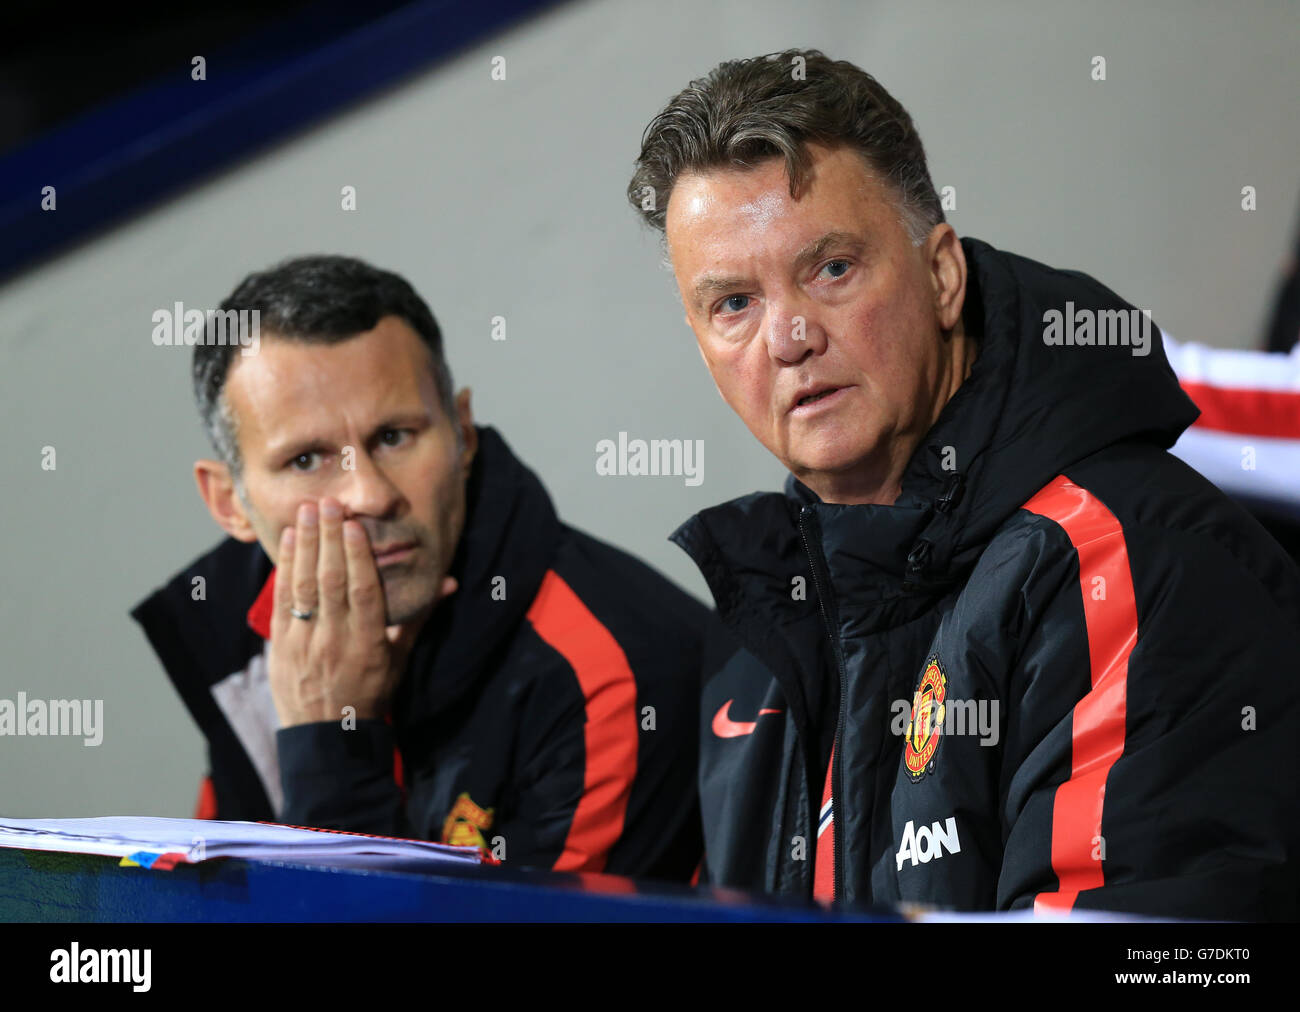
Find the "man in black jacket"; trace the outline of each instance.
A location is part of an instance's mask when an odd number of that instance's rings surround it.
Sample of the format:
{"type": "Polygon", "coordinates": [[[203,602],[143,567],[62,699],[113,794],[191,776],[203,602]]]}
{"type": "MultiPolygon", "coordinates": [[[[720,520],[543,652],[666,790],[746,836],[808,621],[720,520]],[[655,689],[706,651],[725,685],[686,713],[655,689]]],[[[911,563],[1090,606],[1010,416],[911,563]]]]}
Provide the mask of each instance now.
{"type": "Polygon", "coordinates": [[[790,472],[784,494],[754,494],[701,512],[673,535],[705,573],[730,636],[714,645],[703,691],[700,781],[708,879],[717,883],[863,902],[914,902],[966,909],[1106,910],[1247,919],[1296,916],[1298,671],[1300,654],[1300,572],[1254,519],[1166,450],[1198,414],[1170,370],[1151,319],[1084,274],[1053,269],[956,234],[944,219],[910,116],[869,74],[812,50],[725,63],[675,97],[647,129],[628,197],[649,224],[663,231],[687,318],[721,396],[790,472]]]}
{"type": "Polygon", "coordinates": [[[194,471],[204,502],[229,537],[133,610],[208,742],[211,768],[200,802],[200,816],[280,822],[478,846],[513,865],[687,879],[699,863],[700,843],[695,777],[699,662],[707,610],[638,560],[560,522],[543,486],[493,429],[472,424],[468,389],[454,397],[439,330],[427,306],[401,277],[343,257],[304,257],[248,277],[221,306],[260,328],[251,357],[216,339],[195,347],[194,380],[200,410],[220,459],[198,461],[194,471]]]}

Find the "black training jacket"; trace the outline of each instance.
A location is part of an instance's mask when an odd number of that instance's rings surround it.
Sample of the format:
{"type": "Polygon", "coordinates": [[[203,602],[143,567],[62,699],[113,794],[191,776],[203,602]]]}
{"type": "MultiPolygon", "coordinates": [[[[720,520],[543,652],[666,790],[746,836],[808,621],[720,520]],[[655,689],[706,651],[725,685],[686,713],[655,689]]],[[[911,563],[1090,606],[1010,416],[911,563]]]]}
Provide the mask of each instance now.
{"type": "Polygon", "coordinates": [[[701,845],[695,778],[700,657],[709,610],[634,557],[561,523],[544,488],[492,428],[479,428],[479,445],[469,481],[466,526],[452,567],[461,587],[439,605],[418,637],[392,706],[391,721],[360,719],[352,730],[330,721],[280,729],[271,699],[266,664],[272,565],[260,547],[227,539],[132,610],[208,742],[211,771],[199,809],[208,818],[268,821],[483,846],[508,864],[687,880],[699,864],[701,845]]]}
{"type": "Polygon", "coordinates": [[[969,284],[964,319],[980,343],[973,369],[912,455],[895,506],[825,504],[791,476],[783,494],[755,494],[700,512],[672,535],[702,568],[728,634],[710,647],[701,711],[701,793],[708,879],[715,884],[813,894],[818,855],[836,897],[866,903],[914,902],[968,910],[1097,908],[1169,916],[1257,919],[1297,917],[1300,572],[1254,518],[1166,450],[1198,414],[1168,366],[1154,324],[1146,357],[1129,346],[1049,345],[1044,341],[1046,311],[1132,309],[1090,276],[1049,267],[966,238],[969,284]]]}

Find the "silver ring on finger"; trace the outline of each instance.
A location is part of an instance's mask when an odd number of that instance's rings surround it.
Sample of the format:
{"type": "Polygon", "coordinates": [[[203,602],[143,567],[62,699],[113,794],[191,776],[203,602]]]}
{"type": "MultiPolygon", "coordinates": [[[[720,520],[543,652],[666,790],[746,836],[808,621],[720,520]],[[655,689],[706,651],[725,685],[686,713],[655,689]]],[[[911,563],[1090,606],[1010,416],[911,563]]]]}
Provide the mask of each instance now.
{"type": "Polygon", "coordinates": [[[298,619],[309,620],[313,617],[314,612],[313,610],[301,611],[295,606],[291,606],[290,611],[292,616],[298,619]]]}

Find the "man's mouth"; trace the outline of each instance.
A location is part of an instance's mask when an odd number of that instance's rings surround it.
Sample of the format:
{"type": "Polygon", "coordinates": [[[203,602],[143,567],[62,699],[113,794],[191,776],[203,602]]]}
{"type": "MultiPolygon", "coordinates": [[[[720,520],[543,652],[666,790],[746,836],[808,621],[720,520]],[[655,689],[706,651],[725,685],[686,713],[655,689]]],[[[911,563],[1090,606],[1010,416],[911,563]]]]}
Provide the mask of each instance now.
{"type": "Polygon", "coordinates": [[[834,399],[846,389],[846,387],[826,385],[815,387],[796,399],[790,409],[791,412],[801,412],[834,399]]]}
{"type": "Polygon", "coordinates": [[[417,546],[417,542],[405,542],[376,548],[373,552],[375,563],[378,568],[404,561],[412,554],[417,546]]]}

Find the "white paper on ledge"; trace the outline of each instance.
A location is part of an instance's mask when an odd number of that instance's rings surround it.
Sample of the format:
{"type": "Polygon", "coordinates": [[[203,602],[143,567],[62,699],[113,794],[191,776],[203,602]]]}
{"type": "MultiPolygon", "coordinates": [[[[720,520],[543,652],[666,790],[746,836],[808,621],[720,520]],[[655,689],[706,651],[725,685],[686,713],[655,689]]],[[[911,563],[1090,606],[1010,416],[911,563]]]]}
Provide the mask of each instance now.
{"type": "Polygon", "coordinates": [[[253,822],[144,817],[117,817],[19,820],[0,817],[0,847],[105,855],[129,859],[147,868],[163,855],[170,855],[160,866],[229,857],[380,870],[388,863],[408,871],[414,866],[440,867],[482,863],[477,848],[444,845],[440,843],[299,828],[253,822]]]}

